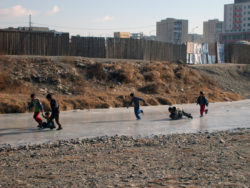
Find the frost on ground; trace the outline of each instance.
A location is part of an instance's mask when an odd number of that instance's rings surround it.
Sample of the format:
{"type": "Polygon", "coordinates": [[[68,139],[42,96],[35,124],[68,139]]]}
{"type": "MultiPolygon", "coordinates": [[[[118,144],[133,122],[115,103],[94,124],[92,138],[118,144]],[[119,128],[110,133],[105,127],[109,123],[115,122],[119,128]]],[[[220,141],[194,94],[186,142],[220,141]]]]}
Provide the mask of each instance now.
{"type": "Polygon", "coordinates": [[[250,129],[239,129],[234,131],[226,131],[214,133],[187,134],[163,136],[156,136],[153,138],[143,138],[135,139],[131,137],[119,136],[80,140],[59,141],[51,143],[33,146],[21,146],[17,148],[10,148],[6,147],[0,149],[0,187],[94,187],[129,187],[133,186],[138,187],[161,187],[159,186],[174,187],[250,187],[250,129]]]}

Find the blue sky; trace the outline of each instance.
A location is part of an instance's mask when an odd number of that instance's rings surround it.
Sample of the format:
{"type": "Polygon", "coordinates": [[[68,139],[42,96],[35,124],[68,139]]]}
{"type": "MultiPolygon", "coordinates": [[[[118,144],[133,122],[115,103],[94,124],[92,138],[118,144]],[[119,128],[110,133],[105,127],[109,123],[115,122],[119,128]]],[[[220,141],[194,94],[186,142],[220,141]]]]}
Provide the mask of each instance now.
{"type": "Polygon", "coordinates": [[[51,29],[68,32],[72,35],[79,34],[83,36],[113,36],[113,32],[118,31],[139,32],[143,32],[148,35],[153,35],[156,31],[156,22],[169,17],[189,20],[189,32],[202,33],[203,21],[216,18],[223,20],[224,16],[224,4],[228,4],[233,3],[233,0],[0,0],[0,28],[5,28],[11,26],[28,26],[28,16],[31,12],[33,26],[47,26],[51,29]]]}

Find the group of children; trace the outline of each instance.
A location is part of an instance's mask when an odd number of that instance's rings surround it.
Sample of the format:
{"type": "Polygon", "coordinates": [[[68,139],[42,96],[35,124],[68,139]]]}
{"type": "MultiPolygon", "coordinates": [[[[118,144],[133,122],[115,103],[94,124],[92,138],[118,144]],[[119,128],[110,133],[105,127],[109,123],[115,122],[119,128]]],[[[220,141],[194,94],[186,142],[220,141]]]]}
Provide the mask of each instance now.
{"type": "MultiPolygon", "coordinates": [[[[189,113],[187,113],[183,110],[179,109],[175,107],[169,107],[170,118],[174,120],[176,120],[180,119],[184,116],[189,117],[187,118],[193,119],[192,115],[189,113]]],[[[134,112],[137,119],[138,120],[142,119],[141,118],[139,115],[140,113],[144,114],[142,109],[141,111],[139,103],[141,100],[145,105],[145,101],[142,99],[138,97],[135,97],[133,93],[130,94],[131,100],[128,106],[128,107],[134,103],[134,112]]],[[[206,106],[208,106],[208,99],[205,97],[204,92],[202,92],[201,90],[200,95],[197,99],[197,105],[200,105],[200,117],[203,117],[204,112],[206,114],[208,113],[208,109],[207,111],[206,106]]]]}
{"type": "Polygon", "coordinates": [[[51,115],[49,112],[45,112],[44,114],[44,110],[43,106],[40,101],[36,96],[35,94],[31,94],[31,101],[29,104],[28,108],[30,111],[33,107],[34,114],[33,117],[36,121],[38,123],[38,127],[41,128],[47,128],[54,129],[55,127],[54,122],[54,118],[58,126],[57,130],[61,130],[62,129],[62,125],[60,124],[59,117],[60,112],[59,107],[59,105],[55,99],[53,98],[51,94],[47,94],[46,98],[50,103],[51,111],[51,115]],[[46,120],[46,122],[43,122],[41,116],[40,118],[40,113],[42,113],[42,115],[46,120]]]}
{"type": "MultiPolygon", "coordinates": [[[[31,94],[31,101],[28,107],[29,110],[33,108],[34,112],[33,118],[37,121],[39,125],[37,126],[40,128],[47,128],[54,129],[55,127],[54,122],[54,118],[58,126],[57,130],[61,130],[62,129],[62,125],[60,124],[59,117],[60,110],[59,109],[59,105],[55,99],[53,98],[51,94],[47,94],[46,98],[50,103],[51,110],[51,114],[47,111],[44,115],[44,110],[43,106],[40,101],[36,96],[35,94],[31,94]],[[41,116],[40,118],[40,113],[42,113],[42,115],[46,120],[46,122],[43,122],[41,116]]],[[[138,121],[139,120],[141,119],[140,114],[144,114],[143,110],[140,109],[140,101],[142,101],[145,105],[145,101],[141,98],[137,97],[132,93],[130,94],[131,100],[129,104],[128,104],[127,108],[133,104],[134,104],[134,113],[138,121]]],[[[183,110],[179,109],[175,107],[169,107],[170,118],[174,120],[176,120],[180,119],[184,116],[185,116],[191,119],[193,118],[191,114],[187,113],[183,110]]],[[[208,104],[208,99],[205,97],[203,92],[201,90],[200,95],[197,99],[197,104],[200,105],[200,117],[203,117],[204,112],[205,113],[207,114],[208,110],[204,108],[209,105],[208,104]]]]}

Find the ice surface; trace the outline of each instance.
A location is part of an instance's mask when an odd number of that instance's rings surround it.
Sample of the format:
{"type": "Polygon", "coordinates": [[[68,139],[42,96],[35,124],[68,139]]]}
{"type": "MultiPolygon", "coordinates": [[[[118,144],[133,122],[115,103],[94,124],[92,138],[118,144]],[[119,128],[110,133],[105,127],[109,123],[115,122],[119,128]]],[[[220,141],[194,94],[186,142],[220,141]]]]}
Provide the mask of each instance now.
{"type": "Polygon", "coordinates": [[[180,133],[191,133],[209,131],[209,132],[239,128],[250,128],[250,100],[245,100],[243,101],[235,102],[215,103],[209,105],[209,113],[202,118],[199,117],[199,106],[194,104],[180,105],[176,106],[181,107],[187,112],[192,113],[195,119],[191,120],[186,118],[181,120],[173,121],[169,119],[168,106],[142,107],[145,114],[142,118],[142,120],[137,121],[135,118],[132,107],[128,109],[124,108],[112,109],[79,110],[73,111],[61,112],[60,116],[63,127],[62,131],[51,130],[47,129],[38,131],[36,122],[32,118],[32,113],[20,114],[8,114],[0,115],[0,145],[10,144],[13,145],[36,144],[63,139],[82,138],[90,138],[100,136],[105,136],[124,135],[137,137],[140,136],[145,137],[154,135],[180,133]]]}

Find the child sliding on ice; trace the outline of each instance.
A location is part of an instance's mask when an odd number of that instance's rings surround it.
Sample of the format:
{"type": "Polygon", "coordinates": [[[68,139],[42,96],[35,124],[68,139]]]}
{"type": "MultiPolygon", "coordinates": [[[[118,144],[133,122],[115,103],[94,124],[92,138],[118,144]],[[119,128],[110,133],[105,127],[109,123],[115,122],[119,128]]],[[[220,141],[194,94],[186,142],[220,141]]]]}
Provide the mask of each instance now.
{"type": "Polygon", "coordinates": [[[200,117],[204,117],[203,116],[204,111],[207,115],[208,110],[204,108],[207,106],[208,106],[209,102],[208,104],[208,99],[205,97],[203,92],[201,90],[200,95],[197,99],[197,104],[201,105],[200,106],[200,117]]]}
{"type": "Polygon", "coordinates": [[[45,117],[43,114],[43,116],[47,121],[48,122],[43,122],[42,124],[42,128],[47,128],[54,129],[55,127],[54,122],[52,121],[50,121],[50,113],[49,112],[45,112],[45,117]]]}
{"type": "Polygon", "coordinates": [[[137,119],[138,120],[142,119],[141,118],[139,115],[140,113],[144,114],[143,110],[140,109],[140,105],[139,102],[142,101],[143,101],[145,105],[145,101],[142,99],[138,97],[135,97],[133,93],[130,94],[131,100],[128,106],[127,107],[127,108],[132,105],[133,102],[134,104],[134,112],[137,119]]]}

